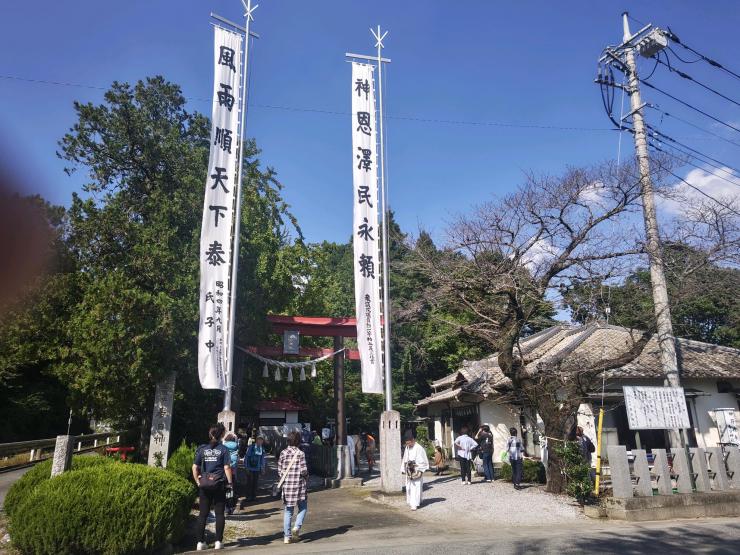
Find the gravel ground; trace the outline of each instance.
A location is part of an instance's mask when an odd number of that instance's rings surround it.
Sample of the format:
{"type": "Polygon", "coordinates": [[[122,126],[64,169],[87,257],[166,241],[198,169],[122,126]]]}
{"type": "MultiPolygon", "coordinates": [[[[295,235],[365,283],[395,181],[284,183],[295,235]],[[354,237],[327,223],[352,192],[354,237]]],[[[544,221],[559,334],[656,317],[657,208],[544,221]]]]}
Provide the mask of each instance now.
{"type": "MultiPolygon", "coordinates": [[[[535,526],[562,523],[575,523],[588,520],[577,503],[567,496],[555,495],[545,492],[543,486],[535,485],[525,485],[523,489],[516,491],[510,482],[496,481],[489,483],[482,482],[482,478],[474,478],[473,485],[462,485],[459,476],[452,474],[439,477],[426,473],[422,504],[418,511],[407,513],[416,518],[426,520],[430,518],[437,520],[450,518],[459,519],[465,514],[471,519],[493,524],[524,526],[535,526]]],[[[379,489],[379,477],[365,483],[365,487],[379,489]]],[[[406,499],[388,502],[394,505],[402,505],[406,499]]]]}

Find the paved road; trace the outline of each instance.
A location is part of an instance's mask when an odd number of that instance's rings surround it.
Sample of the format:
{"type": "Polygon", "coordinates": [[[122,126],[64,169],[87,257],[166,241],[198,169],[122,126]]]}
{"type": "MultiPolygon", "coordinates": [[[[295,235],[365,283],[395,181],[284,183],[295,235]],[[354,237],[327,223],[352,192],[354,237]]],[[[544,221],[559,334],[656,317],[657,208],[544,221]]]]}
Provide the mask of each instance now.
{"type": "MultiPolygon", "coordinates": [[[[378,529],[374,533],[330,530],[317,530],[307,533],[305,542],[288,546],[260,547],[260,552],[277,553],[347,553],[375,555],[379,553],[395,555],[425,554],[528,554],[532,553],[555,554],[566,553],[635,554],[650,553],[736,555],[740,550],[740,520],[728,519],[689,520],[635,524],[598,522],[591,526],[548,528],[490,529],[486,531],[482,522],[478,531],[456,526],[455,522],[438,522],[433,532],[427,526],[378,529]]],[[[235,553],[249,554],[254,548],[234,549],[235,553]]],[[[473,520],[475,515],[465,517],[473,520]]]]}
{"type": "MultiPolygon", "coordinates": [[[[256,504],[250,504],[244,511],[227,518],[225,544],[229,551],[242,554],[257,553],[338,553],[424,555],[491,553],[501,554],[566,553],[672,554],[677,553],[740,554],[740,518],[695,519],[632,524],[612,521],[578,520],[554,524],[546,519],[538,526],[509,525],[507,517],[481,519],[475,511],[467,510],[464,502],[458,504],[459,509],[455,515],[444,518],[424,513],[424,506],[417,512],[371,501],[364,487],[344,490],[324,490],[309,494],[309,508],[301,542],[285,546],[282,541],[282,503],[263,496],[256,504]]],[[[196,541],[192,537],[183,547],[193,549],[196,541]]],[[[505,505],[498,505],[500,511],[513,510],[505,505]]],[[[534,504],[529,510],[537,511],[534,504]]]]}
{"type": "Polygon", "coordinates": [[[21,469],[4,473],[0,473],[0,509],[3,506],[5,497],[12,484],[16,481],[32,467],[28,467],[21,469]]]}

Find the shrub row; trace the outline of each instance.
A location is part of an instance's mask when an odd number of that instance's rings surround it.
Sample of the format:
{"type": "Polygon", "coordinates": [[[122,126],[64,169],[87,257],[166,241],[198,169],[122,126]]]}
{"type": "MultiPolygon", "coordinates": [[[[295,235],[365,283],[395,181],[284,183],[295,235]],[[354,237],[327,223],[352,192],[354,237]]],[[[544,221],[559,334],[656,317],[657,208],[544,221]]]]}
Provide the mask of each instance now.
{"type": "MultiPolygon", "coordinates": [[[[4,504],[4,509],[9,518],[12,516],[16,508],[39,484],[50,479],[52,459],[37,464],[29,470],[17,481],[12,486],[5,497],[4,504]]],[[[112,459],[106,457],[94,456],[73,456],[71,466],[71,470],[78,470],[95,466],[113,463],[112,459]]]]}
{"type": "MultiPolygon", "coordinates": [[[[546,484],[546,479],[545,470],[544,466],[541,462],[529,459],[524,459],[523,464],[522,481],[526,483],[535,483],[546,484]]],[[[503,463],[499,475],[500,479],[508,481],[512,481],[512,469],[511,465],[507,463],[503,463]]]]}
{"type": "Polygon", "coordinates": [[[97,462],[65,473],[52,479],[42,479],[17,501],[10,516],[9,529],[13,544],[22,554],[90,553],[112,555],[153,552],[177,540],[182,536],[196,490],[191,483],[172,472],[137,464],[107,463],[97,462]]]}

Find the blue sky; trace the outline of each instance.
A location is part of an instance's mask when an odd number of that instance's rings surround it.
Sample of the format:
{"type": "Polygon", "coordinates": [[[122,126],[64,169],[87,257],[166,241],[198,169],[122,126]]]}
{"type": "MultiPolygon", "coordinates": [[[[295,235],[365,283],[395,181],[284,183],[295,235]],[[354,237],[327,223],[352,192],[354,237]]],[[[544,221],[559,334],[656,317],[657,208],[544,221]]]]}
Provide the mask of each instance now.
{"type": "MultiPolygon", "coordinates": [[[[604,113],[595,77],[596,61],[604,46],[621,42],[621,11],[627,8],[636,19],[670,27],[686,42],[740,72],[737,60],[740,11],[735,1],[552,2],[330,1],[264,0],[255,14],[254,30],[261,35],[253,51],[247,133],[263,148],[263,161],[277,169],[287,197],[309,241],[346,240],[351,232],[351,145],[348,85],[351,67],[343,61],[345,51],[371,53],[374,47],[368,28],[379,24],[388,30],[385,55],[394,59],[387,73],[386,111],[389,116],[476,122],[470,125],[389,118],[387,126],[388,167],[391,203],[403,228],[413,232],[423,225],[441,240],[447,220],[478,202],[513,190],[527,170],[557,174],[567,165],[580,165],[616,157],[618,140],[604,113]],[[500,126],[493,123],[583,128],[579,130],[500,126]]],[[[239,0],[128,0],[124,2],[80,1],[5,3],[0,20],[0,137],[6,155],[26,174],[30,190],[65,205],[85,176],[66,177],[55,154],[56,142],[74,122],[73,100],[100,102],[101,89],[30,82],[18,78],[106,87],[114,80],[132,81],[158,73],[181,85],[192,109],[209,113],[212,74],[212,32],[208,15],[211,10],[237,21],[241,13],[239,0]]],[[[738,108],[659,68],[653,81],[723,119],[740,125],[738,108]]],[[[740,164],[739,148],[685,126],[660,121],[655,113],[651,121],[669,134],[736,167],[740,164]]],[[[683,68],[731,96],[740,97],[740,83],[700,63],[683,68]]],[[[727,131],[656,94],[645,91],[645,99],[723,136],[727,131]]],[[[709,174],[702,184],[721,189],[723,185],[709,174]]],[[[631,156],[631,139],[626,135],[623,152],[631,156]]],[[[652,69],[644,61],[641,72],[652,69]]]]}

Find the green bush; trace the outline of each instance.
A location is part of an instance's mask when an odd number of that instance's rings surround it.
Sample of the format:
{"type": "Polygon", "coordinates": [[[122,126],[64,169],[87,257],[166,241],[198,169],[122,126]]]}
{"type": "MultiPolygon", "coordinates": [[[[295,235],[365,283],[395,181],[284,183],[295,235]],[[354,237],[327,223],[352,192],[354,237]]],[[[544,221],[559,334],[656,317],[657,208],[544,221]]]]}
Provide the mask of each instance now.
{"type": "Polygon", "coordinates": [[[432,458],[435,452],[435,448],[429,437],[428,433],[428,429],[426,425],[419,425],[416,429],[416,441],[424,448],[428,458],[432,458]]]}
{"type": "Polygon", "coordinates": [[[567,441],[562,443],[558,442],[555,447],[555,451],[557,455],[561,460],[561,467],[566,479],[566,492],[571,496],[577,499],[578,503],[585,504],[593,493],[593,484],[591,480],[591,467],[584,459],[579,446],[576,442],[567,441]]]}
{"type": "Polygon", "coordinates": [[[192,482],[192,467],[197,447],[195,444],[189,445],[183,440],[181,444],[172,454],[168,459],[166,470],[174,473],[192,482]]]}
{"type": "MultiPolygon", "coordinates": [[[[28,471],[17,481],[12,486],[5,497],[4,504],[4,509],[7,515],[11,517],[17,506],[40,484],[50,479],[52,460],[47,460],[37,464],[28,471]]],[[[80,456],[72,456],[71,470],[73,471],[100,465],[109,464],[114,461],[110,458],[98,456],[80,456]]]]}
{"type": "Polygon", "coordinates": [[[16,507],[8,526],[14,546],[23,554],[93,553],[111,555],[115,554],[150,553],[164,547],[167,542],[177,541],[182,535],[195,494],[195,488],[185,480],[166,470],[133,464],[113,464],[95,466],[66,473],[41,483],[16,507]]]}
{"type": "MultiPolygon", "coordinates": [[[[542,462],[529,459],[524,459],[522,473],[522,481],[526,483],[535,483],[546,484],[545,466],[541,463],[542,462]]],[[[503,463],[499,475],[500,479],[507,481],[512,481],[513,474],[511,465],[507,463],[503,463]]]]}

